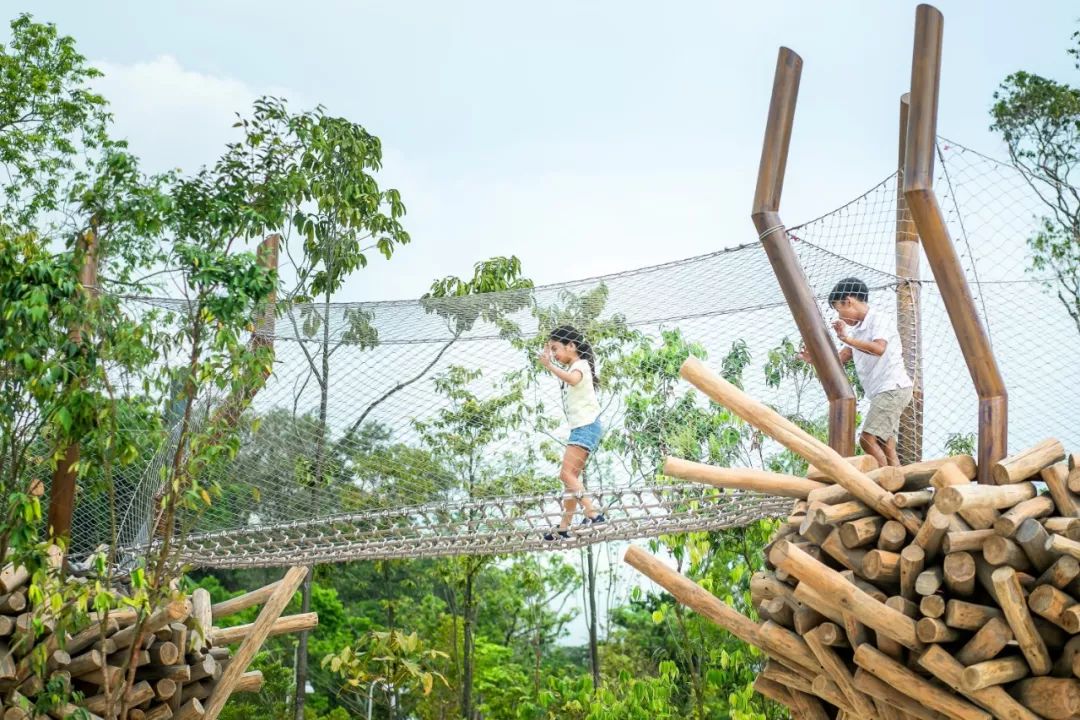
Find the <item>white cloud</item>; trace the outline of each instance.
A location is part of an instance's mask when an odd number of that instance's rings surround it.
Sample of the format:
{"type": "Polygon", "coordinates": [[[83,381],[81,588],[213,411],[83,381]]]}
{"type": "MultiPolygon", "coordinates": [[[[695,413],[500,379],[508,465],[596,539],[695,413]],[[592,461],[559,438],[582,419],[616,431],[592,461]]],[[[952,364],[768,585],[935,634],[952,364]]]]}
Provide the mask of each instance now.
{"type": "MultiPolygon", "coordinates": [[[[247,113],[254,99],[262,94],[275,93],[275,88],[254,88],[237,79],[206,74],[185,68],[171,55],[162,55],[152,60],[127,65],[104,61],[92,63],[106,75],[97,82],[97,88],[109,101],[115,117],[114,135],[128,140],[133,151],[142,158],[147,170],[155,171],[179,167],[190,171],[217,158],[224,144],[235,136],[234,124],[237,113],[247,113]]],[[[277,90],[294,100],[295,94],[277,90]]]]}

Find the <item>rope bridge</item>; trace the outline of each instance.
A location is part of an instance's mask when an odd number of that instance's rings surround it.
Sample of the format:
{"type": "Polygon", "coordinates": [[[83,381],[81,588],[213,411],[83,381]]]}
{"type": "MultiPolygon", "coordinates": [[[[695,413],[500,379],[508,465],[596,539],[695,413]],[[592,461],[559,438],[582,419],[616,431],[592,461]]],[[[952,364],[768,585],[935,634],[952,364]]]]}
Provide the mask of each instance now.
{"type": "MultiPolygon", "coordinates": [[[[684,261],[524,291],[418,301],[279,306],[274,331],[275,371],[242,418],[240,453],[218,479],[222,490],[185,539],[180,553],[194,564],[216,567],[266,566],[351,560],[539,551],[691,531],[718,530],[785,514],[791,501],[745,492],[720,490],[666,479],[658,470],[666,454],[718,464],[802,473],[801,461],[679,381],[678,366],[692,353],[809,430],[823,433],[828,404],[811,369],[795,359],[799,336],[761,245],[752,243],[684,261]],[[570,539],[552,543],[542,539],[560,519],[558,464],[567,435],[557,381],[537,366],[535,355],[551,327],[563,322],[577,325],[593,341],[599,356],[605,436],[585,471],[588,492],[608,518],[602,525],[576,526],[570,539]]],[[[1080,442],[1073,392],[1080,378],[1073,355],[1079,329],[1031,263],[1027,246],[1044,213],[1028,179],[1011,167],[941,139],[938,188],[966,271],[1013,396],[1010,411],[1010,444],[1021,448],[1038,442],[1045,418],[1055,417],[1066,445],[1080,442]]],[[[833,316],[824,299],[838,279],[857,276],[871,287],[871,304],[895,314],[898,288],[918,287],[917,312],[904,315],[901,337],[918,339],[913,365],[922,400],[905,414],[901,433],[909,459],[938,457],[963,446],[976,428],[978,402],[934,282],[896,277],[897,179],[893,174],[847,205],[787,232],[826,318],[833,316]]],[[[120,478],[118,544],[131,556],[141,555],[150,540],[164,463],[176,435],[145,465],[120,478]]],[[[73,555],[112,541],[108,507],[81,497],[73,530],[73,555]]],[[[183,310],[183,300],[128,298],[131,313],[160,308],[183,310]]],[[[207,390],[199,405],[209,414],[220,400],[207,390]]]]}

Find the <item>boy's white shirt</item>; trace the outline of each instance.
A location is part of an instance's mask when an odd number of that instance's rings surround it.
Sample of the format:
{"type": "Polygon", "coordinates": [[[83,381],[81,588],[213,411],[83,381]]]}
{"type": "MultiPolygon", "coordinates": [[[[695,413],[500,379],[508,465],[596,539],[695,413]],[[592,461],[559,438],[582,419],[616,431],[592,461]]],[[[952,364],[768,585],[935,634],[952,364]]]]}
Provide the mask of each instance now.
{"type": "Polygon", "coordinates": [[[877,312],[873,307],[869,307],[865,316],[857,325],[848,327],[847,331],[848,337],[869,342],[883,339],[887,344],[884,354],[879,356],[864,352],[855,347],[851,348],[857,374],[867,397],[871,398],[883,392],[913,386],[913,382],[907,373],[904,363],[901,341],[894,322],[884,313],[877,312]]]}
{"type": "Polygon", "coordinates": [[[576,370],[582,373],[582,379],[575,385],[563,383],[563,396],[565,413],[570,427],[575,428],[590,425],[599,417],[601,409],[594,388],[591,368],[587,360],[580,358],[569,366],[568,372],[572,373],[576,370]]]}

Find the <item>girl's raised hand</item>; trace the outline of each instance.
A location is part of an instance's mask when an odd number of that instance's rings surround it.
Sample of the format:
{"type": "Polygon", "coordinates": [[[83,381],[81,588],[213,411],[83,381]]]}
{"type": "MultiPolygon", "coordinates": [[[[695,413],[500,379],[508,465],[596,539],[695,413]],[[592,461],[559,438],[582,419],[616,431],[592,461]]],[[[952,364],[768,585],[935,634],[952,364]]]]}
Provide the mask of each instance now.
{"type": "Polygon", "coordinates": [[[550,348],[546,347],[538,354],[538,361],[545,368],[550,370],[552,366],[552,361],[550,348]]]}

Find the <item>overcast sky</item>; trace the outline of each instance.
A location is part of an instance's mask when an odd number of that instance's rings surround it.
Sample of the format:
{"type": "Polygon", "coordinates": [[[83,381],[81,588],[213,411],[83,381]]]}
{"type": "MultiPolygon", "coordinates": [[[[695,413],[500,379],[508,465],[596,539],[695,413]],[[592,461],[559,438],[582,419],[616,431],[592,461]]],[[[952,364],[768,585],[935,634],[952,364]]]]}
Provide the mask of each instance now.
{"type": "MultiPolygon", "coordinates": [[[[415,241],[389,263],[378,261],[349,282],[340,300],[415,298],[439,275],[468,273],[473,262],[497,254],[518,254],[528,275],[542,283],[591,276],[690,256],[755,239],[749,211],[777,49],[782,43],[801,53],[805,63],[782,211],[790,226],[842,203],[878,181],[895,166],[898,98],[909,84],[914,2],[595,2],[281,2],[277,0],[189,0],[182,2],[36,3],[36,18],[55,22],[107,76],[99,86],[113,104],[119,135],[125,136],[150,169],[195,168],[214,159],[229,136],[234,114],[263,92],[284,95],[298,110],[319,103],[366,126],[385,143],[384,185],[400,188],[408,208],[407,227],[415,241]]],[[[1075,0],[1026,2],[942,0],[945,28],[940,133],[998,156],[1001,147],[988,128],[993,89],[1009,72],[1023,68],[1068,81],[1080,77],[1065,51],[1080,11],[1075,0]]]]}

